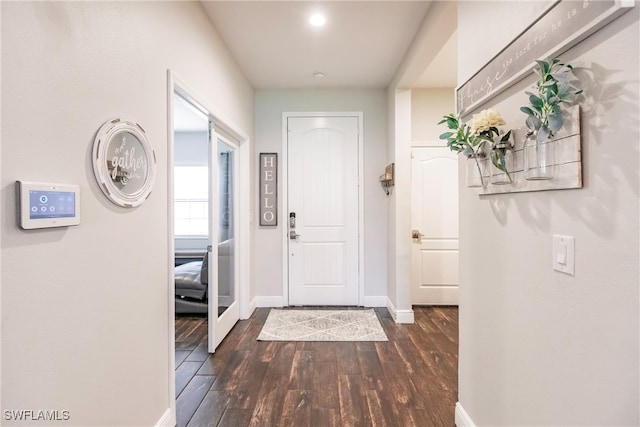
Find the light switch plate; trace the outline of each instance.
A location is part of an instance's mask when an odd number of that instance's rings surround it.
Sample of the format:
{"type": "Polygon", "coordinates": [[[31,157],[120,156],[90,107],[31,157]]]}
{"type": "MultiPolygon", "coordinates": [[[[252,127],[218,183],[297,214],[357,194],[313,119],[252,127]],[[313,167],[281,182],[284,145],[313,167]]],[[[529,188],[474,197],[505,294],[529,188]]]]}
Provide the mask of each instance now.
{"type": "Polygon", "coordinates": [[[554,270],[562,272],[571,275],[575,275],[575,238],[571,236],[553,235],[553,260],[552,265],[554,270]]]}

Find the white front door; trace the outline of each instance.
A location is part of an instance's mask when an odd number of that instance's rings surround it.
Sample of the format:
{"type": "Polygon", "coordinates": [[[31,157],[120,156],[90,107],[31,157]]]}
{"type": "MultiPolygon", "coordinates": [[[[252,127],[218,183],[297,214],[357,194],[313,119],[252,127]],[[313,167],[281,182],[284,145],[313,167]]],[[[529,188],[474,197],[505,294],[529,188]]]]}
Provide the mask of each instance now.
{"type": "Polygon", "coordinates": [[[358,235],[359,209],[358,169],[359,165],[359,117],[287,117],[288,206],[286,215],[288,254],[289,305],[357,305],[359,301],[359,239],[358,235]],[[295,225],[289,221],[295,214],[295,225]]]}
{"type": "Polygon", "coordinates": [[[445,147],[412,148],[412,221],[413,237],[412,250],[412,304],[435,304],[458,305],[458,162],[456,154],[445,147]]]}

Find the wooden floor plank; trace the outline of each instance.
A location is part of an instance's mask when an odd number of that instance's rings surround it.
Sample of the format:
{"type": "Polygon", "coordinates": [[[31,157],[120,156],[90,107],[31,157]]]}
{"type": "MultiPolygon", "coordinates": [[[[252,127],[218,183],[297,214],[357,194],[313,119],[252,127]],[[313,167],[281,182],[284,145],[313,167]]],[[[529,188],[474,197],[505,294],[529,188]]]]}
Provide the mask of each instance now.
{"type": "Polygon", "coordinates": [[[342,425],[346,427],[363,426],[370,426],[371,422],[370,413],[365,395],[362,379],[360,375],[338,375],[338,382],[339,400],[342,425]]]}
{"type": "Polygon", "coordinates": [[[187,425],[191,418],[198,408],[214,381],[214,377],[210,376],[206,376],[196,375],[186,386],[181,394],[176,400],[176,412],[177,416],[176,425],[178,427],[182,427],[187,425]]]}
{"type": "Polygon", "coordinates": [[[195,348],[189,355],[186,359],[188,361],[193,361],[202,362],[206,360],[209,356],[207,343],[199,343],[195,348]]]}
{"type": "Polygon", "coordinates": [[[212,390],[235,390],[239,383],[248,365],[250,352],[246,351],[235,351],[230,354],[224,367],[221,371],[212,387],[212,390]]]}
{"type": "Polygon", "coordinates": [[[395,323],[392,318],[381,318],[380,322],[386,335],[387,335],[388,339],[394,341],[400,339],[408,339],[405,329],[406,329],[406,325],[400,324],[395,323]]]}
{"type": "Polygon", "coordinates": [[[356,348],[357,352],[370,351],[375,351],[375,343],[370,341],[366,342],[356,342],[356,348]]]}
{"type": "Polygon", "coordinates": [[[281,419],[283,404],[287,391],[286,383],[283,381],[279,383],[263,381],[263,385],[261,387],[260,394],[251,418],[251,426],[258,427],[265,426],[278,425],[281,419]]]}
{"type": "Polygon", "coordinates": [[[381,307],[375,307],[374,310],[379,319],[383,319],[386,318],[391,319],[392,317],[387,308],[381,307]]]}
{"type": "Polygon", "coordinates": [[[373,390],[380,390],[384,389],[385,378],[381,363],[379,359],[376,351],[367,351],[363,352],[358,352],[358,358],[360,369],[360,373],[362,377],[364,389],[373,390]]]}
{"type": "MultiPolygon", "coordinates": [[[[441,424],[433,418],[429,410],[421,409],[408,409],[402,411],[402,421],[401,425],[404,427],[417,427],[436,426],[440,426],[441,424]]],[[[453,419],[448,423],[444,424],[444,426],[455,426],[453,419]]]]}
{"type": "Polygon", "coordinates": [[[289,390],[286,395],[284,400],[280,425],[284,427],[306,427],[310,426],[312,413],[311,409],[312,395],[312,391],[308,390],[289,390]]]}
{"type": "Polygon", "coordinates": [[[269,308],[257,308],[253,314],[252,316],[252,320],[254,324],[256,324],[263,325],[265,322],[271,309],[269,308]]]}
{"type": "Polygon", "coordinates": [[[262,342],[257,341],[257,338],[262,329],[262,325],[256,324],[251,323],[242,335],[235,348],[235,349],[239,350],[256,351],[258,347],[262,342]]]}
{"type": "Polygon", "coordinates": [[[386,380],[385,389],[389,390],[393,398],[395,403],[399,408],[412,409],[424,409],[428,404],[425,397],[420,394],[412,380],[412,374],[409,374],[403,366],[395,363],[384,363],[382,365],[386,380]]]}
{"type": "Polygon", "coordinates": [[[339,409],[338,382],[338,377],[337,364],[334,360],[329,362],[320,362],[315,364],[313,374],[312,385],[314,393],[313,396],[313,407],[325,409],[339,409]]]}
{"type": "Polygon", "coordinates": [[[186,358],[191,352],[190,350],[175,350],[175,364],[176,370],[180,365],[186,358]]]}
{"type": "Polygon", "coordinates": [[[314,362],[318,363],[325,362],[337,362],[336,348],[333,342],[311,342],[310,348],[314,353],[314,362]]]}
{"type": "Polygon", "coordinates": [[[175,346],[176,350],[194,350],[202,340],[203,336],[203,327],[206,332],[206,318],[198,317],[193,318],[189,321],[190,318],[180,317],[176,317],[176,331],[175,346]]]}
{"type": "Polygon", "coordinates": [[[315,408],[315,406],[312,410],[311,420],[310,427],[341,427],[342,425],[339,409],[315,408]]]}
{"type": "Polygon", "coordinates": [[[401,359],[393,342],[389,341],[387,342],[376,342],[376,351],[379,359],[381,363],[401,363],[401,359]]]}
{"type": "Polygon", "coordinates": [[[257,346],[254,352],[254,357],[256,357],[262,362],[271,362],[276,354],[278,347],[279,343],[275,341],[270,341],[266,342],[257,342],[257,346]]]}
{"type": "Polygon", "coordinates": [[[295,343],[288,342],[281,343],[272,361],[269,365],[262,382],[259,386],[259,395],[251,420],[251,426],[264,426],[277,425],[280,421],[282,413],[283,403],[287,390],[291,371],[291,367],[295,353],[295,343]]]}
{"type": "Polygon", "coordinates": [[[390,340],[386,342],[281,342],[256,340],[270,309],[258,308],[249,319],[238,322],[213,355],[207,353],[207,318],[181,316],[176,319],[176,390],[178,394],[176,405],[178,425],[201,426],[312,426],[316,427],[347,426],[453,426],[455,405],[457,400],[458,312],[456,307],[414,307],[415,324],[396,324],[385,307],[374,310],[390,340]]]}
{"type": "Polygon", "coordinates": [[[338,374],[349,375],[356,375],[360,374],[360,370],[356,347],[354,342],[334,342],[338,368],[338,374]]]}
{"type": "Polygon", "coordinates": [[[227,406],[229,399],[229,392],[219,391],[208,391],[201,403],[189,422],[187,427],[194,427],[217,426],[227,406]]]}
{"type": "Polygon", "coordinates": [[[253,411],[244,409],[227,409],[224,413],[217,427],[246,427],[251,425],[253,411]]]}
{"type": "Polygon", "coordinates": [[[305,350],[296,350],[294,356],[290,371],[288,388],[291,390],[311,390],[313,387],[313,373],[315,369],[314,364],[314,352],[305,350]]]}
{"type": "Polygon", "coordinates": [[[185,387],[191,380],[199,369],[202,363],[200,362],[183,362],[176,370],[175,374],[175,378],[176,396],[178,397],[185,387]]]}
{"type": "Polygon", "coordinates": [[[375,390],[366,390],[365,392],[367,404],[369,409],[372,426],[377,427],[397,426],[400,422],[400,415],[397,407],[394,403],[387,394],[383,394],[375,390]]]}
{"type": "Polygon", "coordinates": [[[242,372],[235,388],[230,395],[228,407],[235,409],[251,409],[255,408],[259,398],[260,389],[259,385],[262,383],[268,367],[268,363],[252,360],[247,365],[246,369],[242,372]]]}

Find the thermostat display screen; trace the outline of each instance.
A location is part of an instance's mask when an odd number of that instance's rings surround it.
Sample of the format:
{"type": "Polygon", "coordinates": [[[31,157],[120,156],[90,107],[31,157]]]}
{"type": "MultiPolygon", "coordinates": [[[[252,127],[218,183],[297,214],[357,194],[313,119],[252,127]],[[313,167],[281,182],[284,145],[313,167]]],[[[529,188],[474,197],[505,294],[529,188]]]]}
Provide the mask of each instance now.
{"type": "Polygon", "coordinates": [[[68,184],[41,183],[25,181],[16,181],[17,201],[17,213],[18,225],[24,230],[71,226],[80,224],[80,189],[78,185],[68,184]]]}
{"type": "Polygon", "coordinates": [[[29,190],[29,215],[30,219],[59,218],[63,218],[74,217],[76,212],[75,205],[76,201],[74,192],[56,191],[47,191],[29,190]]]}

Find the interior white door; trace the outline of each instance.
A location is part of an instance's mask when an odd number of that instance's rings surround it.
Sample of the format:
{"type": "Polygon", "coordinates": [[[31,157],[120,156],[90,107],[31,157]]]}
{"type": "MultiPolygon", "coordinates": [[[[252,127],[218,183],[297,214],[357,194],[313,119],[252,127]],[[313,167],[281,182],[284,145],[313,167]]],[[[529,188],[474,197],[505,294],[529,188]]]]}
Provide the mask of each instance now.
{"type": "Polygon", "coordinates": [[[412,149],[412,295],[413,304],[458,305],[458,162],[456,154],[445,147],[426,147],[412,149]]]}
{"type": "Polygon", "coordinates": [[[359,259],[358,234],[359,227],[358,162],[359,117],[289,117],[287,121],[288,205],[287,215],[288,245],[289,305],[358,305],[359,259]],[[291,214],[295,215],[294,225],[289,221],[291,214]]]}

